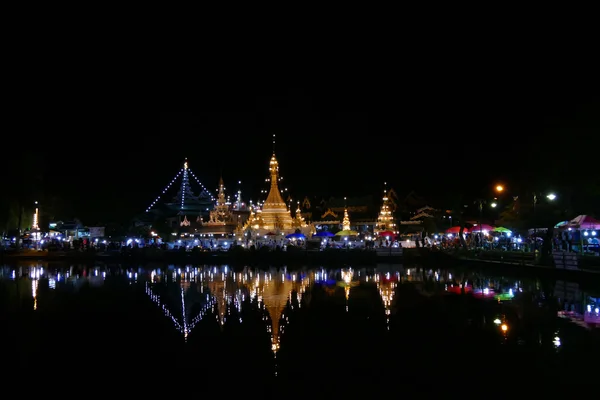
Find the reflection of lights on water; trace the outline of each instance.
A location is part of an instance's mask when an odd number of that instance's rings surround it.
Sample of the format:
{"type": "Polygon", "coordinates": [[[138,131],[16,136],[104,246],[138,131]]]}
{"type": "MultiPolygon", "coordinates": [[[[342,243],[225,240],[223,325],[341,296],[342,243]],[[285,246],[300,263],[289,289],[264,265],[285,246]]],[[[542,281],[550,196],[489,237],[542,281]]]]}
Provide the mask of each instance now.
{"type": "Polygon", "coordinates": [[[36,279],[34,280],[32,280],[32,294],[34,302],[33,306],[33,310],[36,310],[37,308],[37,298],[38,280],[36,279]]]}
{"type": "Polygon", "coordinates": [[[559,336],[555,336],[553,342],[554,346],[557,348],[561,346],[561,340],[559,336]]]}
{"type": "Polygon", "coordinates": [[[166,317],[169,317],[173,323],[176,329],[182,333],[186,339],[195,327],[203,318],[208,309],[213,307],[214,303],[214,298],[211,300],[207,294],[207,303],[202,308],[198,315],[188,323],[186,316],[185,304],[183,294],[183,287],[182,290],[182,305],[183,323],[180,323],[167,307],[161,300],[160,296],[154,293],[152,289],[148,283],[146,283],[146,293],[150,298],[163,312],[166,317]]]}

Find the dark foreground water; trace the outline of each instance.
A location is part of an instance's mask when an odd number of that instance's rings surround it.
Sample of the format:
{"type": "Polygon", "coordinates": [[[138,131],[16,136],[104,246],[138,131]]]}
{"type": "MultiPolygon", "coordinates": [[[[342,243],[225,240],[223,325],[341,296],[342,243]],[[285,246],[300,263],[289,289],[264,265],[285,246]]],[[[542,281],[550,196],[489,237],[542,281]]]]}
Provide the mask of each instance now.
{"type": "Polygon", "coordinates": [[[4,385],[19,387],[23,396],[32,391],[86,395],[101,393],[165,396],[213,395],[225,398],[241,395],[248,397],[340,396],[363,399],[380,395],[508,397],[525,393],[556,394],[559,386],[596,397],[600,375],[600,328],[588,329],[557,316],[557,311],[567,308],[582,312],[599,297],[600,288],[582,286],[579,282],[515,278],[478,273],[387,265],[374,268],[320,269],[234,269],[224,266],[200,266],[148,265],[137,268],[51,264],[4,265],[0,271],[1,344],[4,385]]]}

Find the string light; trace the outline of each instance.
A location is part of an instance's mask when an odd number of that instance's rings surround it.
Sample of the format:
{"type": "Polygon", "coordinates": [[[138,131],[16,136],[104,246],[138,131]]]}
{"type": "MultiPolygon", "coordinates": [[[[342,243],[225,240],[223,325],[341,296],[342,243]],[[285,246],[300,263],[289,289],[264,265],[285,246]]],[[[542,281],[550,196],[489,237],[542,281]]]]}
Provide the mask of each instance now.
{"type": "Polygon", "coordinates": [[[183,168],[178,171],[178,172],[170,182],[166,185],[161,194],[159,194],[153,202],[147,207],[146,212],[149,212],[157,203],[161,198],[162,194],[166,193],[169,188],[174,184],[177,179],[182,173],[183,172],[183,168]]]}
{"type": "Polygon", "coordinates": [[[191,190],[189,176],[191,175],[201,188],[201,192],[197,198],[202,197],[210,197],[211,202],[215,200],[214,196],[200,181],[190,168],[186,160],[183,167],[178,172],[164,188],[161,194],[159,194],[153,202],[146,208],[145,212],[148,212],[155,207],[160,200],[162,195],[164,194],[173,186],[180,176],[182,177],[180,193],[180,208],[183,209],[187,192],[189,198],[190,197],[195,198],[191,190]]]}
{"type": "Polygon", "coordinates": [[[171,320],[176,330],[182,333],[186,339],[196,326],[203,318],[208,310],[209,309],[214,307],[215,301],[214,297],[211,298],[207,295],[207,301],[199,312],[189,323],[187,322],[184,293],[183,287],[181,290],[181,302],[183,318],[181,323],[161,300],[161,297],[153,291],[150,284],[146,281],[146,293],[153,302],[163,311],[164,315],[171,320]]]}

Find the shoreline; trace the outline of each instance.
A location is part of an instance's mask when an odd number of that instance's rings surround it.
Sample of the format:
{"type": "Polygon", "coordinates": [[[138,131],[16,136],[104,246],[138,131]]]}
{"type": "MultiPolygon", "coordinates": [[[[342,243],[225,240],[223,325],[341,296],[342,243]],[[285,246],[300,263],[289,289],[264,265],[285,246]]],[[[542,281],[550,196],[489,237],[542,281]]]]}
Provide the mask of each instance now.
{"type": "Polygon", "coordinates": [[[123,253],[116,252],[108,253],[84,252],[42,252],[0,253],[0,263],[36,262],[55,262],[125,264],[161,263],[174,264],[250,265],[299,266],[305,265],[314,266],[345,266],[352,265],[375,266],[379,264],[419,264],[432,268],[446,267],[458,269],[479,269],[499,273],[515,273],[526,276],[534,276],[539,274],[550,275],[558,279],[580,279],[587,276],[600,281],[600,266],[595,269],[565,269],[552,266],[503,260],[472,258],[424,249],[405,249],[400,253],[390,253],[384,254],[369,250],[344,250],[335,249],[324,251],[307,250],[288,252],[252,252],[248,251],[232,252],[210,252],[194,253],[164,252],[160,251],[123,253]]]}
{"type": "Polygon", "coordinates": [[[148,263],[159,262],[181,264],[259,264],[268,263],[276,265],[286,264],[331,265],[346,265],[350,264],[375,265],[380,262],[399,263],[421,257],[419,252],[412,252],[408,255],[400,253],[394,254],[378,254],[374,251],[354,250],[337,250],[321,251],[303,250],[305,251],[281,252],[272,251],[258,252],[243,251],[237,252],[200,252],[196,253],[188,252],[183,253],[158,251],[122,253],[116,252],[107,253],[85,252],[43,252],[0,253],[0,262],[29,262],[33,261],[52,262],[69,262],[92,263],[96,262],[111,263],[148,263]]]}

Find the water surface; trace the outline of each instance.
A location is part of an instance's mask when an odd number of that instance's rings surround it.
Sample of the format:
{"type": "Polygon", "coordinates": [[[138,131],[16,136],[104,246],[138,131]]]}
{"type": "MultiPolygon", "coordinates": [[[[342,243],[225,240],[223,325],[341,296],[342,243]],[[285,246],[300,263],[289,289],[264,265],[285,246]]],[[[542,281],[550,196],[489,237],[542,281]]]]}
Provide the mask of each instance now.
{"type": "Polygon", "coordinates": [[[264,393],[311,394],[315,390],[360,397],[401,390],[451,394],[469,387],[525,387],[534,391],[551,393],[556,380],[567,381],[583,390],[597,363],[600,346],[599,329],[589,330],[556,316],[558,311],[566,308],[581,311],[600,293],[595,287],[584,287],[579,283],[534,278],[528,279],[473,272],[386,265],[375,268],[316,269],[258,268],[233,269],[227,266],[169,265],[147,265],[134,268],[116,265],[100,266],[36,263],[3,266],[0,273],[0,290],[4,365],[14,372],[66,377],[81,374],[108,377],[103,387],[118,385],[121,379],[150,379],[129,387],[151,389],[164,378],[177,379],[180,393],[194,393],[218,382],[225,395],[250,394],[254,392],[242,382],[253,382],[264,393]]]}

